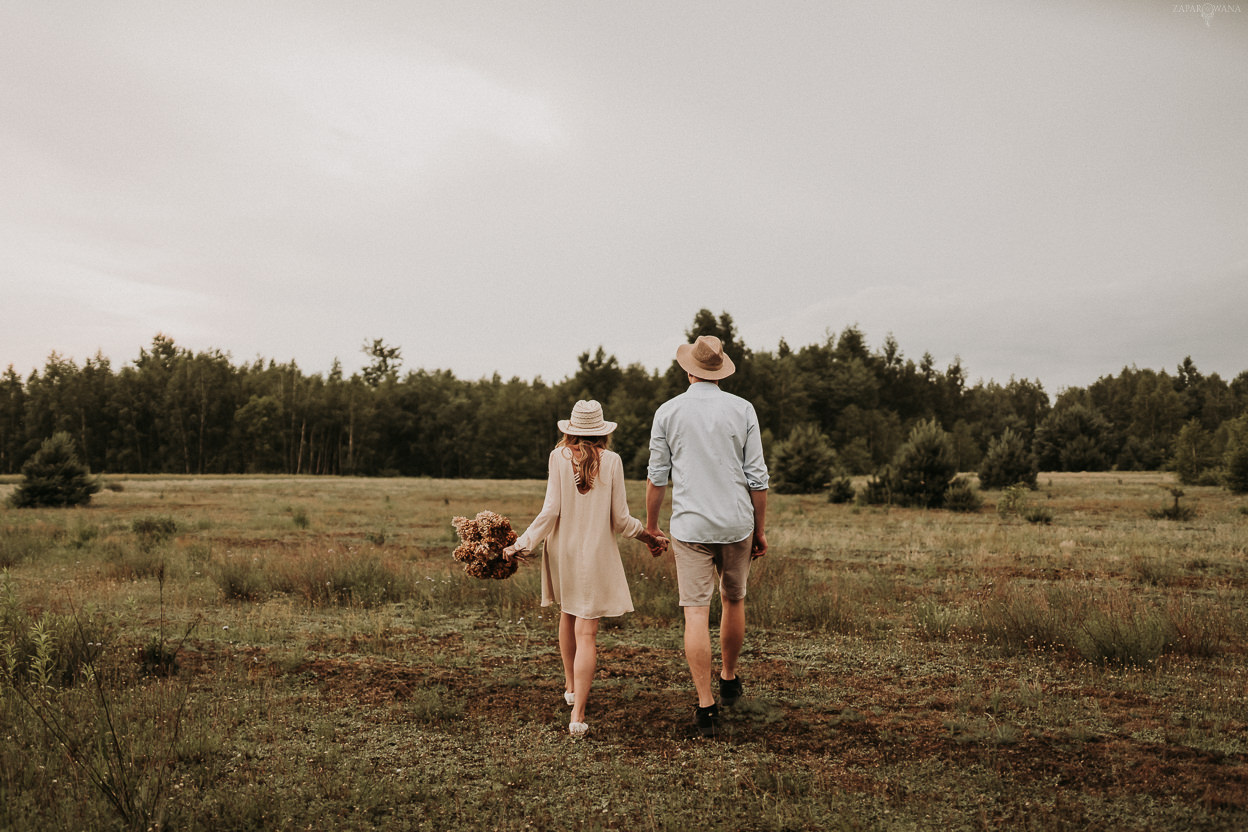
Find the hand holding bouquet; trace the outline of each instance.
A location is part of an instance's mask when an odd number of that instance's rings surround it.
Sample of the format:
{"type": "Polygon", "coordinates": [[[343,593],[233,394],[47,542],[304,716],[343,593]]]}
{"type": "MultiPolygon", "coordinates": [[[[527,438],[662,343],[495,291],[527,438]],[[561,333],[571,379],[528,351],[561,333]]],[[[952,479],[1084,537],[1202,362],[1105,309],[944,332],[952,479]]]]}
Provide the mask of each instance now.
{"type": "Polygon", "coordinates": [[[522,561],[528,560],[528,554],[516,551],[513,545],[517,537],[507,518],[487,510],[478,513],[475,518],[457,517],[451,519],[461,542],[452,554],[456,561],[462,562],[466,573],[477,578],[505,579],[515,573],[522,561]]]}

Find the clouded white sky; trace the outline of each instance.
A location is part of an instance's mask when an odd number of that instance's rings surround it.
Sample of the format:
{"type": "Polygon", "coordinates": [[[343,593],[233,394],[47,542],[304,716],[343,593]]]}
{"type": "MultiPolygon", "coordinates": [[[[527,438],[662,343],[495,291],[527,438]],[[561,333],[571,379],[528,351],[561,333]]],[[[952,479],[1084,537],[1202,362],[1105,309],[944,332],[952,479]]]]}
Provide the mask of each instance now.
{"type": "Polygon", "coordinates": [[[126,364],[160,331],[193,350],[220,348],[242,362],[262,355],[323,373],[337,356],[349,373],[365,364],[360,345],[376,337],[401,347],[406,367],[558,380],[575,371],[577,354],[601,345],[623,363],[666,368],[698,308],[730,312],[749,347],[805,346],[856,323],[874,348],[891,332],[911,359],[930,350],[940,367],[960,356],[970,379],[1039,378],[1051,393],[1133,365],[1171,370],[1189,353],[1200,369],[1229,378],[1248,368],[1248,4],[1200,6],[1155,1],[935,2],[537,0],[211,0],[177,2],[5,0],[0,5],[0,359],[25,375],[55,350],[80,362],[97,352],[126,364]]]}

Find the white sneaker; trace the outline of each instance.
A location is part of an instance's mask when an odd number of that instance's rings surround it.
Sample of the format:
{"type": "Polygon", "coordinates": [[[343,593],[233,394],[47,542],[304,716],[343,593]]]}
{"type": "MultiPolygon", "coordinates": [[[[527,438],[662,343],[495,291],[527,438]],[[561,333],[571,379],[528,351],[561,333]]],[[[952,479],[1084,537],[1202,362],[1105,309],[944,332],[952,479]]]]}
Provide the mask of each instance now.
{"type": "Polygon", "coordinates": [[[588,732],[589,728],[588,724],[583,722],[569,722],[569,731],[570,735],[575,737],[584,735],[588,732]]]}
{"type": "Polygon", "coordinates": [[[573,706],[575,703],[575,697],[573,692],[569,691],[565,691],[564,696],[565,701],[568,706],[573,706]]]}

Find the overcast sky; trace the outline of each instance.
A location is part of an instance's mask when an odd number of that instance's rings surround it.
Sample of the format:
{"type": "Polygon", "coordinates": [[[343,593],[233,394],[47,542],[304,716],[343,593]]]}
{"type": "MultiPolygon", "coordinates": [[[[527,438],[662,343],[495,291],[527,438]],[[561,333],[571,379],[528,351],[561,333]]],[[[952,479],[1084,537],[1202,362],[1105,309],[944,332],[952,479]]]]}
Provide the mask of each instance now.
{"type": "Polygon", "coordinates": [[[891,332],[911,359],[930,351],[941,368],[959,355],[970,379],[1038,378],[1051,393],[1134,365],[1172,371],[1185,356],[1230,380],[1248,364],[1248,4],[1201,7],[1148,0],[1124,2],[796,2],[371,0],[109,0],[0,0],[0,363],[26,374],[55,351],[81,362],[100,351],[121,367],[162,331],[192,350],[221,348],[239,362],[263,356],[325,373],[337,356],[349,373],[365,363],[359,347],[373,337],[401,347],[406,367],[557,381],[575,371],[577,354],[601,345],[623,363],[666,368],[698,308],[729,312],[751,348],[809,345],[856,323],[876,349],[891,332]]]}

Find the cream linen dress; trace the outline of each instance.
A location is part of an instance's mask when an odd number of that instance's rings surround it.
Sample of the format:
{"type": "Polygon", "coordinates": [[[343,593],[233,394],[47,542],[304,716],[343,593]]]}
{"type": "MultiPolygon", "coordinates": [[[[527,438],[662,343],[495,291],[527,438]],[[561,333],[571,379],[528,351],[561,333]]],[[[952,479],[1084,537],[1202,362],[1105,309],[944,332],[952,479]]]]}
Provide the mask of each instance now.
{"type": "Polygon", "coordinates": [[[548,462],[548,482],[544,504],[539,514],[515,544],[520,550],[529,551],[545,539],[545,547],[541,561],[542,605],[558,604],[562,612],[588,619],[621,615],[634,610],[615,535],[636,538],[644,529],[644,524],[629,513],[621,457],[606,449],[601,453],[599,474],[590,490],[583,495],[577,490],[569,450],[560,446],[551,452],[548,462]]]}

